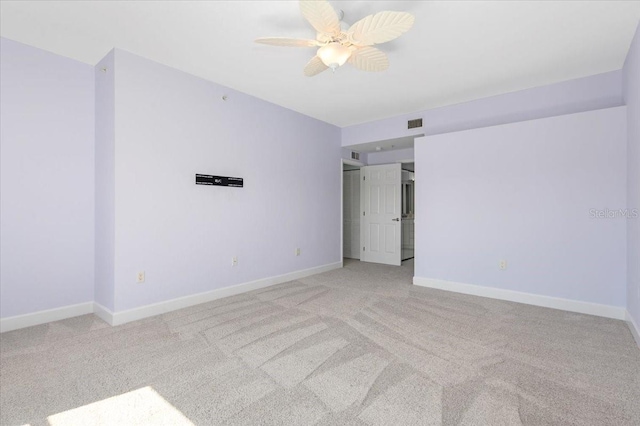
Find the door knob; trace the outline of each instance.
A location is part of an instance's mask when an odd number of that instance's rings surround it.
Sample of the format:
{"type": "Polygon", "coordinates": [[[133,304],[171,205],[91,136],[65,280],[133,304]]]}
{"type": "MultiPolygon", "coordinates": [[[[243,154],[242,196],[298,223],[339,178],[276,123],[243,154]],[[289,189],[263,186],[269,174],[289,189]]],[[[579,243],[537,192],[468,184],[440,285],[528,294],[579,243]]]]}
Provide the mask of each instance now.
{"type": "Polygon", "coordinates": [[[400,221],[400,219],[398,218],[395,218],[391,220],[395,221],[400,221]]]}

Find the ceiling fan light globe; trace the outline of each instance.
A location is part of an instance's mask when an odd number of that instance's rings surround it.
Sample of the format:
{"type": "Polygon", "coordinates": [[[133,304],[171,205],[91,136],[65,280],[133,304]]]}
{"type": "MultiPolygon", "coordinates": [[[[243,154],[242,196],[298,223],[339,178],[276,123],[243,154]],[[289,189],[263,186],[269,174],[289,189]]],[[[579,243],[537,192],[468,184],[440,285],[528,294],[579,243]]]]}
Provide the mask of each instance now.
{"type": "Polygon", "coordinates": [[[351,50],[347,47],[337,42],[331,42],[326,45],[319,48],[317,52],[318,56],[326,66],[334,70],[340,66],[344,65],[351,55],[351,50]]]}

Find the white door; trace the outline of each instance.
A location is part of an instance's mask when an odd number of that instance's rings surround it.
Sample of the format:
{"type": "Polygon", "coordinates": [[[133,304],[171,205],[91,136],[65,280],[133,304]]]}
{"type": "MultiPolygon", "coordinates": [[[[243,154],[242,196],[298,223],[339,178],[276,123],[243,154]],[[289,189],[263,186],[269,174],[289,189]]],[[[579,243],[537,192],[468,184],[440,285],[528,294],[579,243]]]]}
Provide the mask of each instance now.
{"type": "Polygon", "coordinates": [[[394,164],[374,166],[366,166],[361,168],[361,204],[362,214],[361,221],[362,245],[361,260],[369,262],[396,265],[401,265],[401,164],[394,164]]]}

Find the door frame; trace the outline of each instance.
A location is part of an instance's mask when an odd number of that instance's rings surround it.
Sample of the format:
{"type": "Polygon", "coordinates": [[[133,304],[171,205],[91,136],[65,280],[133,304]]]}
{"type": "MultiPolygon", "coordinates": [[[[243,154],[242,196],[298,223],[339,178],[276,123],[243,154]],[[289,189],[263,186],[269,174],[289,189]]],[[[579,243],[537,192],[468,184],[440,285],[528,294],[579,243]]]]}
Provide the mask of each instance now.
{"type": "Polygon", "coordinates": [[[343,178],[344,168],[344,164],[353,166],[362,167],[366,165],[363,162],[341,158],[340,165],[340,230],[339,228],[340,236],[340,259],[341,265],[344,261],[344,237],[343,233],[344,221],[344,202],[343,198],[344,186],[343,178]]]}

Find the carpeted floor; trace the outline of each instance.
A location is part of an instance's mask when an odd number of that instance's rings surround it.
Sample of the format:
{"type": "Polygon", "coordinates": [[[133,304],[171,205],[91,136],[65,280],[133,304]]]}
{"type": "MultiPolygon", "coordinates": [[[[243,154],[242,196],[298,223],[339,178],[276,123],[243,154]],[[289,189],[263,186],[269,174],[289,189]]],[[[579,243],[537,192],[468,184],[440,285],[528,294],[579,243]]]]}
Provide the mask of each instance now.
{"type": "Polygon", "coordinates": [[[342,269],[112,328],[92,314],[0,335],[0,424],[5,425],[118,425],[155,424],[238,425],[243,424],[318,425],[640,425],[640,352],[624,322],[411,286],[412,262],[396,268],[350,261],[342,269]]]}

